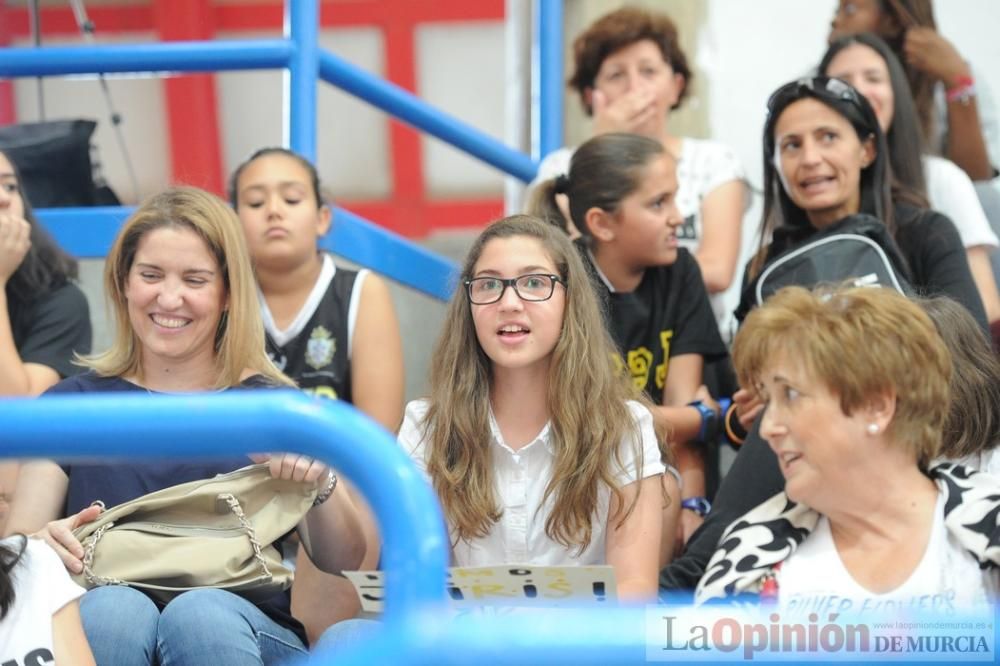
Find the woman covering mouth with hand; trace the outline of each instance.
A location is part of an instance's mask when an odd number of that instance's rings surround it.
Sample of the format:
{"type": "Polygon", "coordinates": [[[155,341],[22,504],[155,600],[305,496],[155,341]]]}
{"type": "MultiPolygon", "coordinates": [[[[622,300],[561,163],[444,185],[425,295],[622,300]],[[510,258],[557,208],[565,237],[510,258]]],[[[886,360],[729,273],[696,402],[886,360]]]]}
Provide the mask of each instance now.
{"type": "Polygon", "coordinates": [[[811,613],[832,594],[839,598],[838,613],[863,613],[887,609],[948,608],[957,613],[995,601],[1000,582],[996,547],[997,477],[951,463],[933,464],[947,435],[953,365],[947,348],[930,317],[915,303],[892,289],[865,287],[833,290],[786,287],[749,315],[734,343],[733,358],[742,385],[753,386],[767,402],[759,430],[778,459],[785,488],[730,524],[696,591],[696,602],[754,594],[777,604],[782,613],[811,613]]]}

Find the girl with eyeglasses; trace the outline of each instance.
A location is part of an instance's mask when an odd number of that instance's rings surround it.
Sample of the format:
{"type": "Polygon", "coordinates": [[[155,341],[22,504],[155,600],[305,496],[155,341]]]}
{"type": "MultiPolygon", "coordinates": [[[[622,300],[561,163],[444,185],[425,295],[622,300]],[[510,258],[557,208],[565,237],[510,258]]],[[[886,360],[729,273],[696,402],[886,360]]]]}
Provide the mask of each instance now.
{"type": "Polygon", "coordinates": [[[893,177],[893,197],[920,207],[929,207],[946,215],[955,225],[962,239],[971,270],[991,325],[1000,330],[1000,299],[989,255],[1000,244],[988,221],[970,178],[954,163],[942,157],[925,152],[919,121],[904,69],[888,45],[873,33],[863,33],[840,38],[832,43],[819,64],[819,73],[846,81],[856,88],[870,103],[886,136],[893,177]]]}
{"type": "Polygon", "coordinates": [[[491,224],[474,243],[461,271],[461,285],[450,301],[443,330],[432,357],[429,398],[409,403],[398,441],[429,478],[441,502],[452,542],[453,561],[458,567],[526,563],[540,565],[612,565],[620,599],[646,602],[656,597],[661,524],[660,477],[664,471],[650,410],[631,398],[636,394],[613,361],[613,350],[587,270],[564,232],[533,217],[516,215],[491,224]]]}
{"type": "Polygon", "coordinates": [[[560,219],[555,197],[559,193],[567,195],[571,220],[582,236],[576,243],[585,263],[595,276],[594,283],[607,307],[607,320],[619,352],[619,361],[636,386],[651,397],[656,424],[671,433],[672,448],[681,477],[683,539],[691,535],[707,509],[705,445],[710,443],[718,408],[702,385],[705,363],[727,358],[727,351],[719,335],[695,256],[679,245],[678,232],[683,222],[674,201],[678,186],[675,161],[658,141],[634,134],[605,134],[589,140],[574,153],[567,176],[544,182],[537,188],[530,209],[536,215],[551,220],[560,219]]]}

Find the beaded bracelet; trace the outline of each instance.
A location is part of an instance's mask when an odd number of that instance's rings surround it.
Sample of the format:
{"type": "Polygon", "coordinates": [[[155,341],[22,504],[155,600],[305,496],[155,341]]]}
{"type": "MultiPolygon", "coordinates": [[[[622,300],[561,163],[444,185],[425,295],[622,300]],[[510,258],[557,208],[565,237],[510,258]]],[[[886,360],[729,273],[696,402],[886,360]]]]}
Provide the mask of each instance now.
{"type": "Polygon", "coordinates": [[[964,104],[968,104],[970,99],[974,97],[976,93],[974,79],[970,76],[962,76],[957,78],[954,85],[946,90],[946,98],[949,103],[958,102],[964,104]]]}

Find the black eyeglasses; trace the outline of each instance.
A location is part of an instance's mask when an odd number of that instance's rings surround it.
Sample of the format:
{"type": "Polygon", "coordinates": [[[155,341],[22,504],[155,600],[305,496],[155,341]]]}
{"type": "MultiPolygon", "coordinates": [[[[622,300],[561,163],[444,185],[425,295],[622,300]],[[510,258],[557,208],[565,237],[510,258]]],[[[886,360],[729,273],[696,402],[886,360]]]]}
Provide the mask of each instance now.
{"type": "Polygon", "coordinates": [[[803,78],[787,83],[776,90],[769,98],[767,104],[767,109],[769,116],[777,109],[784,109],[791,101],[801,99],[804,91],[810,91],[816,96],[829,99],[833,98],[843,100],[851,103],[865,116],[865,111],[860,96],[857,90],[841,79],[821,76],[803,78]]]}
{"type": "Polygon", "coordinates": [[[565,280],[558,275],[550,274],[527,274],[515,278],[481,277],[464,280],[469,300],[472,304],[482,305],[494,303],[500,300],[508,287],[512,287],[520,299],[524,301],[536,302],[548,300],[552,297],[557,282],[565,285],[565,280]]]}

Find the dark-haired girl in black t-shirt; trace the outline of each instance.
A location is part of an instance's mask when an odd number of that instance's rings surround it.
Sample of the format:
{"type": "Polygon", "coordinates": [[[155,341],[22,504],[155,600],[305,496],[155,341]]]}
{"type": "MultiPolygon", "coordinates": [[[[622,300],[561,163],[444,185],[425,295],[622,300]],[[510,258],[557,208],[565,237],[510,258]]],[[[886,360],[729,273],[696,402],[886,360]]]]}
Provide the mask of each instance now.
{"type": "MultiPolygon", "coordinates": [[[[685,540],[698,525],[705,495],[705,464],[702,447],[718,409],[702,382],[705,363],[726,356],[698,265],[691,255],[678,244],[677,231],[683,221],[672,199],[677,191],[676,161],[657,141],[637,135],[611,133],[591,138],[574,153],[568,174],[538,185],[531,204],[532,213],[564,226],[554,195],[567,194],[572,223],[580,233],[579,249],[593,270],[595,286],[604,297],[610,330],[618,346],[623,369],[652,398],[654,419],[661,431],[669,432],[673,455],[680,473],[684,511],[681,518],[685,540]]],[[[670,545],[665,541],[661,560],[669,557],[670,545]]],[[[675,534],[670,525],[665,525],[664,535],[675,534]]],[[[668,511],[677,512],[676,502],[668,511]]]]}

